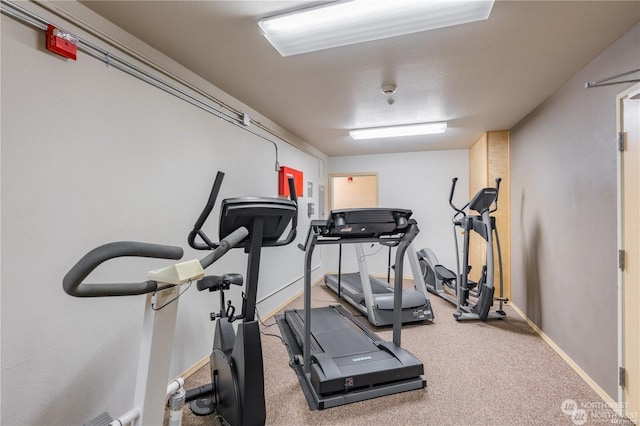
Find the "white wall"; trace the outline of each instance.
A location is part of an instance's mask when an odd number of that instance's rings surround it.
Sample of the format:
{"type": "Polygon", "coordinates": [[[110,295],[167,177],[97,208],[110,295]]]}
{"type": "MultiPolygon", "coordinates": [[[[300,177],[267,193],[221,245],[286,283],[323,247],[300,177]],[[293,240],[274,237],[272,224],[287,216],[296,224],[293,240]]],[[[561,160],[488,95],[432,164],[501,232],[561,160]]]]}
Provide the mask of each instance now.
{"type": "MultiPolygon", "coordinates": [[[[455,251],[451,220],[452,210],[448,203],[452,177],[459,177],[455,200],[457,204],[462,205],[467,202],[468,184],[468,150],[449,150],[377,155],[334,157],[329,158],[328,173],[341,173],[374,172],[378,173],[378,191],[379,207],[387,207],[411,209],[421,231],[413,242],[416,250],[428,247],[434,250],[440,262],[451,269],[455,269],[455,251]]],[[[366,260],[370,273],[386,276],[388,255],[387,248],[378,251],[379,245],[373,247],[365,247],[365,254],[377,253],[366,260]]],[[[357,270],[356,258],[352,247],[344,247],[343,252],[343,272],[349,272],[357,270]]],[[[326,270],[337,271],[337,247],[327,254],[326,270]]],[[[410,276],[410,269],[406,265],[403,275],[410,276]]]]}
{"type": "MultiPolygon", "coordinates": [[[[79,52],[78,61],[65,60],[44,49],[44,33],[2,15],[2,155],[1,159],[2,313],[2,425],[79,425],[106,410],[117,416],[131,407],[144,297],[89,299],[72,298],[63,292],[61,282],[67,270],[86,252],[100,244],[120,240],[132,240],[185,246],[184,260],[205,255],[188,248],[186,237],[206,201],[217,170],[227,173],[219,199],[237,196],[277,196],[274,145],[79,52]]],[[[194,286],[181,297],[171,372],[175,377],[210,353],[213,327],[208,313],[218,309],[218,295],[198,292],[194,286]]],[[[303,252],[292,246],[264,249],[258,300],[292,283],[290,287],[264,300],[258,307],[263,316],[277,307],[302,288],[303,252]]],[[[144,281],[147,270],[167,265],[169,261],[119,259],[106,264],[89,277],[89,281],[144,281]]],[[[137,50],[180,72],[202,88],[224,97],[223,93],[74,3],[57,4],[72,9],[103,31],[135,45],[137,50]]],[[[277,140],[280,164],[304,171],[305,182],[326,185],[323,154],[311,155],[277,140]]],[[[209,269],[208,273],[246,272],[246,254],[236,249],[209,269]]],[[[115,50],[34,3],[20,5],[109,50],[115,50]]],[[[308,226],[305,196],[302,200],[297,242],[303,242],[308,226]]],[[[268,125],[269,121],[228,96],[227,101],[268,125]]],[[[214,240],[217,236],[217,212],[205,228],[214,240]]],[[[240,305],[237,291],[233,300],[240,305]]]]}

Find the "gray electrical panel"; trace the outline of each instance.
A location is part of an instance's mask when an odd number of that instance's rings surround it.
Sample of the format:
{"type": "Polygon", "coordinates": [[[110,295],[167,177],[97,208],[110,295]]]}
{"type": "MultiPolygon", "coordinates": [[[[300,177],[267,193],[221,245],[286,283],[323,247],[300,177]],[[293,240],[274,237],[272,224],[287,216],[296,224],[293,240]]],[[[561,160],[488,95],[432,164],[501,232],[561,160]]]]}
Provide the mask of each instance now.
{"type": "Polygon", "coordinates": [[[318,214],[320,219],[324,219],[325,217],[325,190],[324,185],[318,185],[318,214]]]}

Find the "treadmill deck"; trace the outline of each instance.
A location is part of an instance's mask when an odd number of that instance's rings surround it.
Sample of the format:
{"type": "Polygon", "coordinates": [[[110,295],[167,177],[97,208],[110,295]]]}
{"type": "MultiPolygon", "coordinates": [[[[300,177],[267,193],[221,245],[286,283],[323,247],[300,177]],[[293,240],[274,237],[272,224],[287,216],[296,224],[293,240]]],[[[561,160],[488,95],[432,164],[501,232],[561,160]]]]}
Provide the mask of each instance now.
{"type": "Polygon", "coordinates": [[[311,409],[321,409],[409,390],[420,389],[426,387],[426,382],[421,376],[424,371],[423,364],[409,352],[390,342],[385,341],[364,327],[346,310],[340,305],[311,309],[311,356],[310,377],[305,380],[302,362],[302,338],[304,327],[304,310],[290,310],[276,319],[290,353],[292,366],[296,371],[311,409]]]}

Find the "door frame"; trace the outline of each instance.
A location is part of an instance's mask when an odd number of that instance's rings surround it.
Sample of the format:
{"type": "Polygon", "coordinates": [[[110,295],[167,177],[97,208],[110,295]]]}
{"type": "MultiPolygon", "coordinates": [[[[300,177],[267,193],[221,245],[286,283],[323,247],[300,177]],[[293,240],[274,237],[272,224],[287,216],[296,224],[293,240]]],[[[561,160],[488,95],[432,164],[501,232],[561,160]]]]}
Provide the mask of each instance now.
{"type": "MultiPolygon", "coordinates": [[[[617,161],[617,240],[618,250],[622,250],[625,248],[624,241],[624,231],[623,227],[624,219],[624,206],[623,204],[625,196],[624,185],[624,164],[623,162],[624,150],[618,150],[617,161]]],[[[625,364],[624,354],[625,348],[624,344],[625,340],[624,307],[625,300],[624,289],[624,271],[618,266],[617,271],[618,315],[618,366],[622,368],[625,364]]],[[[640,83],[637,83],[620,93],[616,97],[616,136],[624,131],[624,112],[622,106],[624,100],[636,95],[640,94],[640,83]]],[[[616,407],[619,415],[624,418],[626,412],[626,403],[624,395],[624,389],[618,378],[618,406],[616,407]]]]}
{"type": "Polygon", "coordinates": [[[329,210],[335,210],[334,201],[335,194],[334,179],[336,178],[361,177],[366,176],[370,176],[375,177],[375,193],[371,195],[373,195],[375,199],[376,208],[379,200],[379,195],[378,191],[379,185],[377,172],[352,172],[348,173],[330,173],[328,177],[329,185],[329,210]]]}

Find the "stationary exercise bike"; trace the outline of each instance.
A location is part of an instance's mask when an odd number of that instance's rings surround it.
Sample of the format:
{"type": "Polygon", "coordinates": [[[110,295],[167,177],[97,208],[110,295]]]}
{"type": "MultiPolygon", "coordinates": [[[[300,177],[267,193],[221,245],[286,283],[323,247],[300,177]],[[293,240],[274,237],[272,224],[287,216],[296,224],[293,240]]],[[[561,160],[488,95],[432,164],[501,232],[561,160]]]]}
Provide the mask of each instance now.
{"type": "Polygon", "coordinates": [[[106,261],[120,257],[143,257],[178,260],[182,258],[184,252],[180,247],[125,241],[109,243],[95,248],[82,257],[63,278],[63,288],[66,293],[75,297],[103,297],[145,295],[146,301],[134,396],[133,408],[116,418],[105,412],[87,422],[86,426],[103,425],[121,426],[126,424],[155,426],[163,423],[167,398],[171,396],[176,403],[171,406],[169,425],[179,426],[182,413],[184,394],[184,378],[178,378],[167,385],[171,359],[171,355],[179,298],[182,293],[181,286],[204,276],[204,270],[222,256],[233,246],[244,240],[248,233],[247,229],[241,227],[228,234],[215,250],[202,259],[183,262],[149,272],[147,281],[136,283],[87,283],[83,282],[91,272],[106,261]]]}
{"type": "Polygon", "coordinates": [[[452,219],[456,254],[456,273],[440,264],[433,251],[427,248],[418,251],[418,258],[423,274],[427,290],[456,305],[457,309],[454,313],[455,320],[476,320],[501,319],[507,317],[502,305],[509,300],[503,296],[503,281],[502,260],[498,235],[495,223],[495,217],[491,216],[497,209],[497,203],[501,178],[497,178],[495,187],[482,188],[467,204],[460,208],[453,204],[453,198],[458,178],[453,178],[449,202],[455,212],[452,219]],[[485,260],[478,282],[473,281],[468,277],[471,270],[469,263],[469,242],[472,231],[481,236],[485,242],[485,260]],[[499,278],[499,295],[495,298],[494,273],[494,239],[498,256],[499,278]],[[464,231],[464,242],[461,263],[457,236],[458,228],[464,231]],[[490,312],[495,299],[499,302],[499,307],[495,312],[490,312]],[[467,210],[476,212],[476,215],[468,214],[467,210]]]}
{"type": "MultiPolygon", "coordinates": [[[[211,314],[211,320],[217,320],[210,362],[212,380],[210,384],[186,392],[186,401],[190,403],[191,411],[197,415],[209,415],[215,413],[224,424],[235,425],[263,425],[267,419],[264,396],[264,376],[259,324],[255,317],[260,257],[262,247],[282,246],[291,243],[296,238],[297,212],[297,200],[293,179],[289,179],[290,199],[243,197],[223,200],[221,204],[219,234],[222,239],[234,229],[241,227],[248,229],[249,235],[235,247],[243,247],[248,256],[246,287],[243,297],[241,314],[235,316],[235,308],[229,300],[225,305],[224,291],[229,290],[232,285],[242,286],[243,280],[241,274],[229,274],[205,277],[198,282],[198,290],[220,291],[220,312],[211,314]],[[291,222],[286,238],[280,238],[291,222]],[[233,328],[233,321],[237,321],[237,335],[233,328]]],[[[206,205],[188,236],[188,242],[191,247],[200,250],[217,250],[218,244],[211,241],[201,229],[213,208],[225,174],[218,172],[206,205]],[[198,236],[203,242],[195,241],[198,236]]]]}

